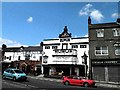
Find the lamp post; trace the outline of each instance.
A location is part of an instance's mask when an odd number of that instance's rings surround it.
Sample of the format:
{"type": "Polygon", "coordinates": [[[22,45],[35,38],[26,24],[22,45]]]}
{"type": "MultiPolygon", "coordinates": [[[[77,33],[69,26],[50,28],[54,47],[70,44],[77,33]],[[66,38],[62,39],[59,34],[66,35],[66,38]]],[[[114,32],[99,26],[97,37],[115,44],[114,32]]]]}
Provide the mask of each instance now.
{"type": "Polygon", "coordinates": [[[43,64],[42,66],[43,62],[43,59],[44,61],[43,56],[45,53],[43,50],[42,53],[41,52],[42,56],[41,68],[41,74],[43,74],[43,64]]]}
{"type": "Polygon", "coordinates": [[[84,51],[84,55],[82,56],[81,56],[84,61],[83,62],[85,66],[85,77],[87,77],[87,57],[88,57],[84,51]]]}

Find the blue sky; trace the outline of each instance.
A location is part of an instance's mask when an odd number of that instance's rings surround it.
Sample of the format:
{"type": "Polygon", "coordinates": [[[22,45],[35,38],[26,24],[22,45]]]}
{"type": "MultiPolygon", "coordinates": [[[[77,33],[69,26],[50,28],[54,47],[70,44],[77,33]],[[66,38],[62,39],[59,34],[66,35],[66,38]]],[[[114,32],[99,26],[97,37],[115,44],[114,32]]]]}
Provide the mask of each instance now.
{"type": "Polygon", "coordinates": [[[80,37],[87,36],[88,34],[88,24],[87,20],[89,15],[91,16],[92,22],[93,23],[94,23],[115,22],[118,16],[118,3],[116,2],[3,2],[2,5],[2,37],[0,37],[0,44],[4,43],[5,44],[9,46],[17,46],[26,45],[30,46],[37,45],[45,39],[58,38],[59,34],[63,32],[64,26],[67,26],[70,33],[72,33],[72,37],[80,37]]]}

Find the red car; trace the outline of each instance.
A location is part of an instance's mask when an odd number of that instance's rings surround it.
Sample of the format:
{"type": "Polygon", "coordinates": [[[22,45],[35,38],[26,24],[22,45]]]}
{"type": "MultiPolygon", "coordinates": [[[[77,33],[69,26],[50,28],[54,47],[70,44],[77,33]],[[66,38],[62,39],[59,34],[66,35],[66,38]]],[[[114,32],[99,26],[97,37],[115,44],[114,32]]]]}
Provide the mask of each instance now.
{"type": "Polygon", "coordinates": [[[65,76],[64,75],[63,80],[62,82],[66,85],[70,85],[68,84],[74,85],[78,85],[86,87],[93,86],[95,86],[95,81],[94,80],[86,79],[81,77],[75,76],[65,76]]]}

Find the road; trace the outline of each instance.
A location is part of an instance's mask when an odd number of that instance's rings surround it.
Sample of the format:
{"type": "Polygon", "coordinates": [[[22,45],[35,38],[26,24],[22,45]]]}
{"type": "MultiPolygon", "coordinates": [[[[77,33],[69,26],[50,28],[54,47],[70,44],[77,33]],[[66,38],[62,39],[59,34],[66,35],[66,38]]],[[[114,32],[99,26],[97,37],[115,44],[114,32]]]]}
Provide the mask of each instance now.
{"type": "Polygon", "coordinates": [[[73,85],[66,86],[64,85],[60,82],[50,81],[37,79],[28,77],[28,81],[19,81],[15,82],[11,80],[7,80],[6,78],[6,80],[2,80],[2,86],[3,90],[6,89],[10,89],[8,90],[13,89],[11,90],[15,89],[15,90],[19,88],[20,90],[23,89],[21,90],[25,89],[26,90],[26,89],[33,90],[37,89],[38,90],[46,90],[51,89],[51,90],[55,89],[56,90],[61,89],[59,90],[64,89],[66,90],[71,89],[76,90],[74,89],[85,90],[118,90],[116,89],[107,88],[97,87],[88,87],[88,88],[77,86],[71,86],[73,85]]]}

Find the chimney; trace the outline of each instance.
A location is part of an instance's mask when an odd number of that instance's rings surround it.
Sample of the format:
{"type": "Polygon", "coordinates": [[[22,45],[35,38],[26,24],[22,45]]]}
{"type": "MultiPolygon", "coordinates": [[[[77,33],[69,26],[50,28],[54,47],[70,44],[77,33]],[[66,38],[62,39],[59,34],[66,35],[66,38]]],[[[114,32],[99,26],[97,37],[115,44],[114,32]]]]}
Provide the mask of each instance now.
{"type": "Polygon", "coordinates": [[[88,25],[91,24],[91,19],[89,15],[88,20],[88,25]]]}
{"type": "Polygon", "coordinates": [[[117,21],[117,23],[120,23],[120,18],[118,18],[117,21]]]}

